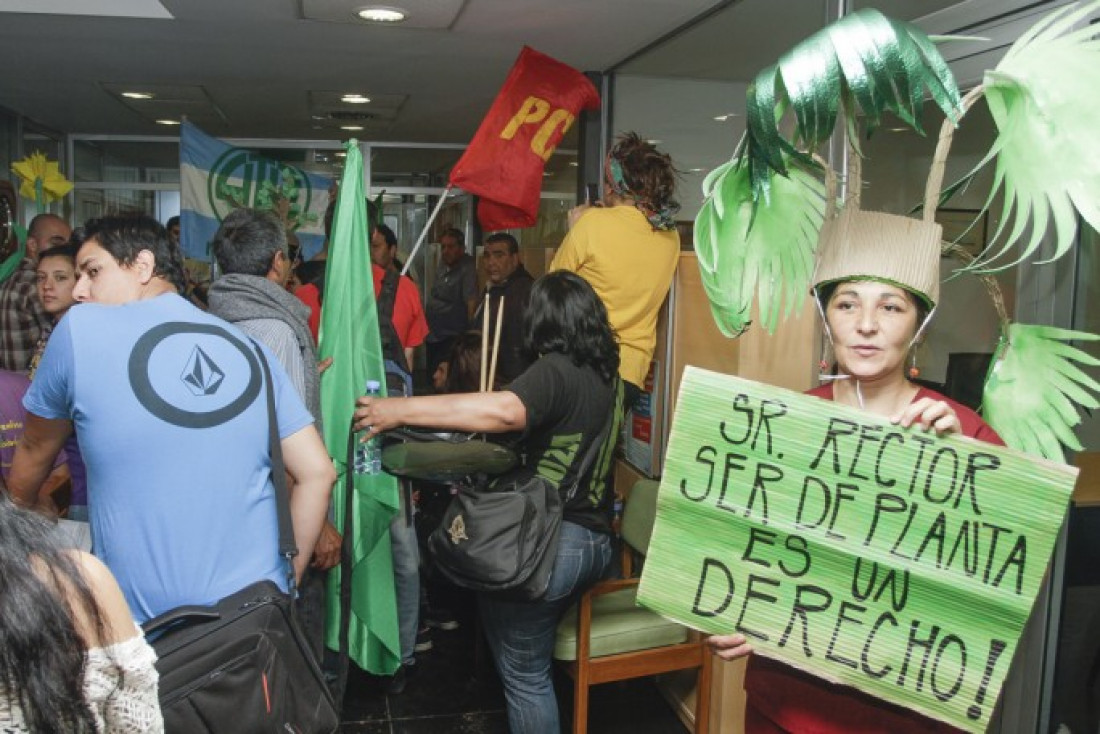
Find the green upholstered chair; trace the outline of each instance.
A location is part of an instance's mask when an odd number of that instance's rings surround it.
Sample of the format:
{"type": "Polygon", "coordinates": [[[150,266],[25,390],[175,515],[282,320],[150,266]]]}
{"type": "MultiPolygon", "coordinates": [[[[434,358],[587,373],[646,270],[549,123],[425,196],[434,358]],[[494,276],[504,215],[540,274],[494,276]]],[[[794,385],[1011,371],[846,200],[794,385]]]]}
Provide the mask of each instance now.
{"type": "Polygon", "coordinates": [[[574,734],[584,734],[587,730],[589,686],[602,683],[685,669],[698,668],[695,721],[695,734],[706,734],[708,728],[711,655],[701,635],[635,604],[638,580],[635,574],[635,557],[645,557],[655,519],[658,482],[642,479],[634,484],[625,501],[621,530],[623,542],[623,578],[601,582],[587,591],[576,605],[566,613],[558,627],[554,656],[563,663],[574,681],[574,734]]]}

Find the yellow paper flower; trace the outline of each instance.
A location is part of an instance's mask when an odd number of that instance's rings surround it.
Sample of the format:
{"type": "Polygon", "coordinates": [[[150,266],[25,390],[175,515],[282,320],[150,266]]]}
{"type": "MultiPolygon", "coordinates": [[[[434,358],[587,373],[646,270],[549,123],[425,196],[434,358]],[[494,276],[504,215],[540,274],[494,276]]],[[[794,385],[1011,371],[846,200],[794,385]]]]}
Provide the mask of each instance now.
{"type": "Polygon", "coordinates": [[[59,199],[67,194],[74,186],[60,172],[57,162],[48,160],[42,152],[34,152],[24,159],[13,164],[11,168],[21,179],[19,194],[26,198],[35,200],[40,206],[59,199]]]}

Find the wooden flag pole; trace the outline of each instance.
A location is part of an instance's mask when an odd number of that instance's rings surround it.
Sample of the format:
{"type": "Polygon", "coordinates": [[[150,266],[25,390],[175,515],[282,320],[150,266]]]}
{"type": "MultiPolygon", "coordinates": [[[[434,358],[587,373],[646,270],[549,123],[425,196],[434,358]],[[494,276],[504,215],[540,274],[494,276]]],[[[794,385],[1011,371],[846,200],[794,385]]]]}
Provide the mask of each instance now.
{"type": "Polygon", "coordinates": [[[412,250],[409,255],[401,272],[401,275],[406,275],[418,251],[426,238],[429,231],[440,211],[443,204],[451,192],[452,186],[449,184],[444,190],[430,216],[423,228],[412,250]]]}
{"type": "Polygon", "coordinates": [[[502,294],[498,307],[498,311],[495,325],[492,355],[487,387],[489,391],[494,390],[496,370],[498,358],[503,316],[505,304],[504,296],[502,294]]]}
{"type": "Polygon", "coordinates": [[[482,311],[481,359],[480,367],[479,392],[486,392],[486,383],[488,360],[488,340],[490,295],[487,288],[482,311]]]}

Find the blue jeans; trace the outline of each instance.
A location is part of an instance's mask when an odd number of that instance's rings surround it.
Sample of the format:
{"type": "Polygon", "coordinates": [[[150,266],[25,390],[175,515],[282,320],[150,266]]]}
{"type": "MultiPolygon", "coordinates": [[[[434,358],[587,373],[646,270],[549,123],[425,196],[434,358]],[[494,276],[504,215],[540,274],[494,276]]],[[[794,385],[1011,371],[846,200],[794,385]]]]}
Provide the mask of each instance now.
{"type": "Polygon", "coordinates": [[[391,522],[391,544],[397,613],[398,617],[400,650],[402,663],[409,664],[415,662],[415,646],[419,620],[420,583],[419,578],[419,554],[415,527],[410,520],[411,495],[407,480],[399,480],[400,510],[391,522]]]}
{"type": "Polygon", "coordinates": [[[505,693],[511,734],[560,734],[559,713],[552,681],[552,657],[558,622],[565,612],[587,588],[603,577],[613,556],[610,536],[592,531],[573,523],[563,521],[555,563],[546,595],[542,599],[532,602],[507,601],[489,594],[479,595],[479,606],[484,629],[505,693]]]}

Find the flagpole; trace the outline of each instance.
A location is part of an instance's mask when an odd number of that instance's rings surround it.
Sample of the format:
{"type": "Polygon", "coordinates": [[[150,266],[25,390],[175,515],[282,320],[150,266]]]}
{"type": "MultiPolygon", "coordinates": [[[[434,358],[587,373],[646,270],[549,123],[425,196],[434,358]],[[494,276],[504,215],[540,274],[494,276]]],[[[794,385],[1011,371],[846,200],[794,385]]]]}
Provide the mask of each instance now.
{"type": "Polygon", "coordinates": [[[405,275],[409,269],[419,249],[423,243],[443,204],[452,189],[452,185],[448,183],[418,238],[418,239],[406,261],[400,275],[405,275]]]}

